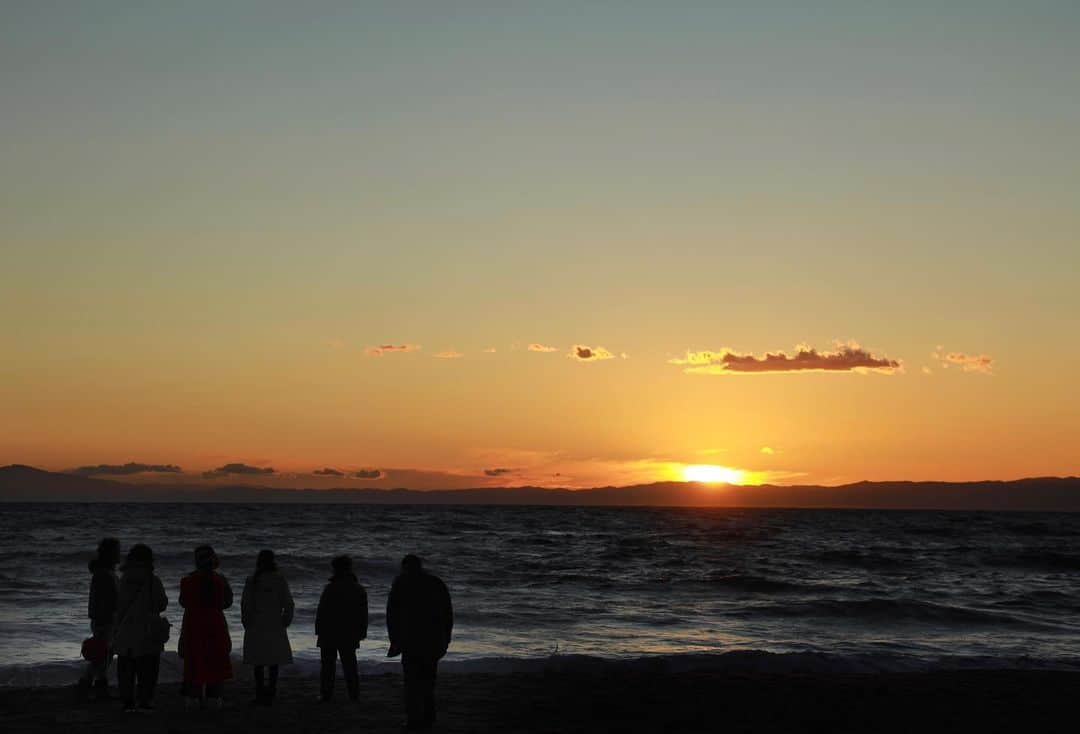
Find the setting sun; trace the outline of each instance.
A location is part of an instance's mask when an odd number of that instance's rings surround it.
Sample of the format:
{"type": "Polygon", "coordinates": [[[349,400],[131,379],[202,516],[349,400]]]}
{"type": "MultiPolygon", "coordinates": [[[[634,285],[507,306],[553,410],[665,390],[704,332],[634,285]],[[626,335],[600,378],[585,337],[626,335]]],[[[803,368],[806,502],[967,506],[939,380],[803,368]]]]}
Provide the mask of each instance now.
{"type": "Polygon", "coordinates": [[[702,464],[704,465],[687,465],[682,470],[684,479],[691,482],[740,484],[745,480],[745,472],[737,469],[722,466],[702,464]]]}

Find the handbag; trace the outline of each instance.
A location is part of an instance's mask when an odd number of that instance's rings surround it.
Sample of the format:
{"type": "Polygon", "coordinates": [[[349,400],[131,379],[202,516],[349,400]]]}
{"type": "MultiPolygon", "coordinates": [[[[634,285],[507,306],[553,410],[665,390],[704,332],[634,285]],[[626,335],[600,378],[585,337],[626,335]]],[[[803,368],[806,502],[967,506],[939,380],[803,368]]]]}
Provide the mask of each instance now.
{"type": "Polygon", "coordinates": [[[105,638],[92,636],[84,640],[81,647],[81,656],[92,664],[101,664],[108,658],[108,643],[105,638]]]}

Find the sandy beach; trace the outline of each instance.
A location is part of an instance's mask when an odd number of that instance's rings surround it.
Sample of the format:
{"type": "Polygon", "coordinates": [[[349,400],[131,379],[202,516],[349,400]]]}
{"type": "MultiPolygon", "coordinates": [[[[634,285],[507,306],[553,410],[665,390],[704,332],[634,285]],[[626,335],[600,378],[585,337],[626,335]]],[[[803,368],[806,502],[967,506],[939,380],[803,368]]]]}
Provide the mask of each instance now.
{"type": "MultiPolygon", "coordinates": [[[[437,732],[655,732],[662,731],[789,732],[982,732],[1029,731],[1037,724],[1042,731],[1065,731],[1075,714],[1074,695],[1080,688],[1080,673],[1054,672],[984,671],[842,675],[695,673],[669,674],[613,670],[606,674],[452,674],[443,676],[439,685],[440,715],[437,732]]],[[[154,713],[123,714],[117,702],[76,703],[70,688],[12,689],[0,691],[0,708],[5,732],[318,732],[399,730],[402,719],[400,678],[393,673],[363,678],[361,702],[351,703],[342,695],[329,705],[317,701],[317,683],[309,679],[283,679],[279,700],[273,708],[249,707],[249,681],[232,681],[224,710],[215,712],[185,711],[175,683],[162,686],[154,713]]]]}

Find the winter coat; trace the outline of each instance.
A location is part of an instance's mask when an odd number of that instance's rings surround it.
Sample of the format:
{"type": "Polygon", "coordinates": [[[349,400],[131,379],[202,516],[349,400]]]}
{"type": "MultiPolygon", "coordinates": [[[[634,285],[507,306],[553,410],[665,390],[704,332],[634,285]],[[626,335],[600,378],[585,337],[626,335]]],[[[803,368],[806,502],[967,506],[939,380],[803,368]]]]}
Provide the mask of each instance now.
{"type": "Polygon", "coordinates": [[[119,583],[113,568],[94,559],[89,562],[88,567],[92,575],[90,587],[88,607],[88,616],[95,631],[102,630],[107,630],[111,627],[116,610],[119,583]]]}
{"type": "Polygon", "coordinates": [[[386,617],[387,629],[392,650],[411,656],[438,659],[445,655],[450,641],[453,627],[453,612],[449,591],[441,579],[425,571],[400,574],[393,582],[388,600],[386,617]]]}
{"type": "Polygon", "coordinates": [[[266,571],[248,578],[243,591],[241,603],[241,615],[244,628],[243,663],[251,665],[276,665],[289,663],[293,661],[291,648],[286,630],[291,623],[294,612],[294,602],[285,578],[278,571],[266,571]]]}
{"type": "Polygon", "coordinates": [[[357,649],[361,640],[366,639],[368,623],[368,607],[366,591],[353,574],[332,577],[322,593],[316,613],[315,628],[318,647],[336,649],[357,649]]]}
{"type": "Polygon", "coordinates": [[[231,587],[223,576],[215,572],[209,574],[210,588],[208,593],[206,586],[206,574],[195,572],[181,579],[180,592],[180,604],[185,609],[181,632],[180,649],[184,659],[184,681],[198,685],[219,683],[232,677],[232,669],[230,655],[232,644],[223,610],[232,605],[233,597],[231,587]]]}
{"type": "Polygon", "coordinates": [[[111,648],[118,654],[124,656],[140,656],[158,654],[164,650],[157,621],[168,603],[163,584],[148,565],[128,563],[123,567],[120,581],[112,627],[111,648]]]}

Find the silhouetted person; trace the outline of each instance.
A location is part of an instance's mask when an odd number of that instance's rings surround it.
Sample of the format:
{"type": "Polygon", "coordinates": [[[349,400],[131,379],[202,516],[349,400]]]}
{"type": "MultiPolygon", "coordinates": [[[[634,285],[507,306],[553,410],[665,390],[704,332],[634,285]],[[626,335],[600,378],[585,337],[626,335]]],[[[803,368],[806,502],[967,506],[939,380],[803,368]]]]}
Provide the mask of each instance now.
{"type": "Polygon", "coordinates": [[[356,653],[360,641],[366,638],[368,623],[368,607],[366,591],[353,572],[351,557],[344,555],[332,559],[333,574],[321,595],[316,615],[315,630],[321,655],[321,697],[324,702],[332,699],[335,681],[337,657],[341,659],[342,668],[350,700],[358,700],[359,686],[356,653]]]}
{"type": "Polygon", "coordinates": [[[407,718],[406,727],[410,729],[427,729],[434,725],[436,713],[434,692],[438,662],[446,653],[451,637],[453,625],[453,614],[450,596],[446,585],[437,577],[424,571],[420,557],[410,554],[405,556],[401,564],[401,572],[394,581],[388,599],[386,618],[390,647],[387,657],[402,656],[407,718]]]}
{"type": "Polygon", "coordinates": [[[180,603],[184,610],[180,644],[180,651],[184,659],[183,692],[188,702],[197,698],[203,705],[208,698],[213,705],[220,708],[224,681],[233,677],[230,655],[232,644],[223,610],[232,606],[233,594],[227,580],[217,570],[220,561],[210,546],[199,546],[194,551],[196,570],[182,579],[180,586],[180,603]]]}
{"type": "Polygon", "coordinates": [[[137,697],[138,709],[153,710],[153,699],[160,667],[160,656],[164,648],[166,626],[159,615],[166,609],[168,602],[162,582],[153,572],[153,553],[147,545],[137,544],[130,549],[121,571],[113,632],[112,646],[117,655],[118,684],[125,711],[135,711],[137,697]]]}
{"type": "Polygon", "coordinates": [[[92,657],[84,674],[79,680],[78,689],[80,699],[87,699],[92,685],[99,700],[109,700],[107,670],[113,654],[109,647],[118,594],[118,581],[115,570],[120,558],[119,541],[114,538],[104,538],[98,545],[96,556],[88,565],[91,576],[88,607],[92,639],[88,649],[92,657]]]}
{"type": "Polygon", "coordinates": [[[241,616],[244,629],[243,663],[254,666],[256,693],[254,704],[270,705],[276,696],[279,665],[293,663],[292,651],[286,630],[292,621],[294,613],[294,602],[285,578],[278,570],[273,551],[264,549],[257,556],[255,573],[246,580],[241,601],[241,616]],[[269,682],[264,679],[265,668],[269,669],[269,682]]]}

